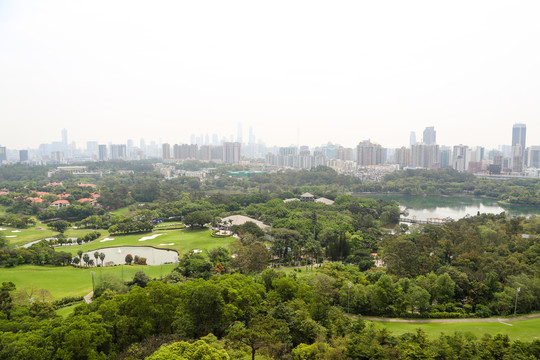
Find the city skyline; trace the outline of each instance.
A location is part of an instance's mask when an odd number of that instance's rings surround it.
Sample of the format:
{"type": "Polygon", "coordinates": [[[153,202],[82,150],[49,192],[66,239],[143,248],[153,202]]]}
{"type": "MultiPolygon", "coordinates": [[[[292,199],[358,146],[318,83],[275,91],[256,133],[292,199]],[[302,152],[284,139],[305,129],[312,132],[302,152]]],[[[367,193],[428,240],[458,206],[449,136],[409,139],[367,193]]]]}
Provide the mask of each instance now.
{"type": "Polygon", "coordinates": [[[243,139],[249,126],[269,145],[286,146],[297,143],[313,146],[329,141],[351,147],[368,138],[392,149],[407,144],[411,130],[416,132],[418,141],[425,127],[435,126],[439,144],[494,147],[511,142],[508,131],[515,122],[528,124],[528,144],[540,145],[540,48],[538,44],[540,2],[511,3],[485,0],[472,3],[459,0],[448,4],[428,1],[375,3],[346,2],[329,5],[305,1],[262,4],[246,1],[198,3],[166,1],[151,5],[135,2],[0,2],[0,117],[2,121],[0,144],[9,148],[30,147],[56,139],[58,129],[68,128],[71,140],[80,144],[89,139],[104,143],[140,138],[189,143],[191,133],[236,135],[238,121],[244,124],[243,139]]]}
{"type": "MultiPolygon", "coordinates": [[[[162,136],[158,139],[151,139],[140,136],[135,138],[115,139],[108,141],[101,141],[94,139],[82,139],[82,141],[76,141],[71,138],[69,129],[63,128],[57,136],[57,137],[40,143],[35,146],[24,145],[16,147],[7,146],[6,143],[0,143],[0,146],[14,150],[37,149],[41,146],[55,143],[70,147],[75,142],[76,149],[83,150],[88,148],[89,144],[96,146],[100,144],[108,145],[125,144],[132,148],[142,148],[141,144],[148,142],[158,145],[166,143],[175,144],[219,145],[225,142],[239,142],[244,145],[261,143],[268,147],[283,147],[296,146],[294,147],[307,146],[312,149],[328,144],[332,144],[342,146],[346,148],[356,148],[357,145],[365,141],[370,141],[390,149],[397,149],[403,147],[411,147],[411,136],[415,133],[420,133],[420,137],[415,137],[415,143],[436,144],[443,146],[465,145],[472,148],[477,147],[483,147],[487,149],[499,149],[504,146],[513,147],[516,141],[515,136],[516,126],[526,129],[529,128],[529,124],[516,123],[509,128],[506,135],[509,140],[507,143],[501,143],[491,147],[480,143],[472,144],[468,144],[461,142],[446,144],[441,143],[435,138],[435,134],[439,134],[438,129],[434,126],[427,126],[422,130],[412,131],[408,133],[406,141],[396,146],[386,146],[385,143],[368,136],[366,138],[358,139],[356,143],[349,146],[329,139],[320,143],[314,144],[302,143],[304,142],[285,144],[286,145],[268,143],[264,138],[254,136],[253,126],[249,126],[249,135],[247,130],[243,130],[243,123],[237,123],[236,134],[221,135],[214,133],[192,133],[186,136],[186,141],[173,140],[171,141],[164,141],[162,136]],[[426,133],[430,135],[428,140],[424,139],[426,133]]],[[[530,129],[526,136],[526,144],[525,148],[521,149],[522,153],[527,147],[534,146],[539,146],[535,143],[530,143],[530,129]]]]}

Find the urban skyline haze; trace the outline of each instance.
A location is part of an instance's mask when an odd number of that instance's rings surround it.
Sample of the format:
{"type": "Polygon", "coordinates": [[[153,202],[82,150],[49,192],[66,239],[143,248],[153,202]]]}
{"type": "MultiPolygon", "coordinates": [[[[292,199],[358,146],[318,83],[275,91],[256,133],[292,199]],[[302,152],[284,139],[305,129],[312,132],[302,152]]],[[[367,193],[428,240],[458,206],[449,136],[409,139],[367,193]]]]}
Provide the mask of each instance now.
{"type": "Polygon", "coordinates": [[[513,2],[491,1],[439,3],[430,1],[344,2],[337,3],[304,1],[262,3],[247,1],[176,2],[98,1],[92,2],[53,1],[0,1],[0,116],[2,120],[0,144],[9,148],[35,148],[41,143],[60,140],[59,129],[68,128],[70,140],[82,148],[88,140],[117,143],[142,138],[171,143],[190,143],[191,134],[219,134],[219,138],[237,135],[237,123],[243,122],[243,141],[247,143],[249,126],[268,145],[287,146],[293,144],[316,146],[329,141],[352,148],[368,138],[390,149],[408,145],[411,130],[420,142],[424,128],[434,125],[438,145],[462,144],[490,148],[511,144],[511,127],[516,123],[527,124],[527,146],[540,145],[540,22],[536,21],[540,3],[533,1],[513,2]]]}

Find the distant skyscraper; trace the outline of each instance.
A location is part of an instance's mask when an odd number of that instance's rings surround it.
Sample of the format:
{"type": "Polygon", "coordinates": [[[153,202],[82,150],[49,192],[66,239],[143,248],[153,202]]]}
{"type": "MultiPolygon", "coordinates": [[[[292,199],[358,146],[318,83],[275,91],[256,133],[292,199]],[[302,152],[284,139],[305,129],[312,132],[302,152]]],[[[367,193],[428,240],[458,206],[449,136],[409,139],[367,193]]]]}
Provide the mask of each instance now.
{"type": "Polygon", "coordinates": [[[455,170],[462,171],[466,171],[468,167],[469,157],[469,150],[468,146],[462,145],[457,145],[453,147],[453,157],[452,166],[455,170]]]}
{"type": "Polygon", "coordinates": [[[528,150],[528,157],[527,155],[528,164],[527,162],[528,167],[535,168],[540,168],[540,146],[531,146],[528,150]]]}
{"type": "Polygon", "coordinates": [[[386,160],[386,149],[378,144],[372,143],[368,140],[359,143],[357,147],[357,163],[359,166],[378,165],[383,164],[386,160]]]}
{"type": "Polygon", "coordinates": [[[28,150],[20,150],[19,153],[19,160],[20,162],[24,162],[28,161],[29,157],[28,156],[28,150]]]}
{"type": "Polygon", "coordinates": [[[7,154],[6,147],[0,147],[0,163],[7,160],[7,154]]]}
{"type": "Polygon", "coordinates": [[[243,141],[243,132],[242,123],[240,122],[238,123],[237,134],[237,142],[242,143],[243,141]]]}
{"type": "Polygon", "coordinates": [[[416,144],[416,135],[414,131],[413,130],[410,134],[409,148],[410,147],[411,147],[416,144]]]}
{"type": "Polygon", "coordinates": [[[519,145],[521,146],[521,156],[523,156],[526,146],[526,125],[524,124],[515,124],[513,125],[512,134],[512,147],[519,145]]]}
{"type": "Polygon", "coordinates": [[[436,143],[436,132],[433,126],[429,127],[426,127],[423,133],[423,143],[429,145],[437,144],[436,143]]]}
{"type": "Polygon", "coordinates": [[[62,139],[62,145],[65,147],[63,148],[67,148],[68,144],[68,136],[67,131],[66,129],[62,129],[61,133],[62,139]]]}
{"type": "Polygon", "coordinates": [[[119,145],[112,144],[110,148],[110,155],[111,159],[125,159],[127,156],[127,152],[126,145],[124,144],[117,144],[119,145]]]}
{"type": "Polygon", "coordinates": [[[98,147],[98,157],[100,161],[104,161],[107,160],[107,145],[103,144],[100,144],[98,147]]]}
{"type": "Polygon", "coordinates": [[[239,142],[225,142],[223,145],[223,162],[229,164],[237,164],[240,162],[241,150],[241,143],[239,142]]]}
{"type": "Polygon", "coordinates": [[[162,145],[162,158],[163,160],[170,159],[171,156],[170,145],[171,144],[165,143],[163,144],[162,145]]]}

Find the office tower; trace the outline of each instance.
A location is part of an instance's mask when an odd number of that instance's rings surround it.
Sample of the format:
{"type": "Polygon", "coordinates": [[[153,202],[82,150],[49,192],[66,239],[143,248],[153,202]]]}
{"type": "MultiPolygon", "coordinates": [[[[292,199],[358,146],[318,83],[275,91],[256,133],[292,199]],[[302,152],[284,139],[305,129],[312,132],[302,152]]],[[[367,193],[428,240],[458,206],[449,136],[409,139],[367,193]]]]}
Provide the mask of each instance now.
{"type": "Polygon", "coordinates": [[[237,164],[240,162],[241,150],[241,143],[239,142],[225,142],[223,145],[223,162],[229,164],[237,164]]]}
{"type": "Polygon", "coordinates": [[[360,142],[357,147],[357,163],[359,166],[378,165],[383,164],[386,160],[386,149],[378,144],[372,143],[368,140],[360,142]]]}
{"type": "Polygon", "coordinates": [[[67,148],[68,144],[68,138],[67,131],[66,129],[62,129],[61,134],[62,140],[62,144],[65,150],[67,148]]]}
{"type": "Polygon", "coordinates": [[[134,147],[134,141],[132,139],[128,139],[127,142],[127,149],[130,150],[134,147]]]}
{"type": "Polygon", "coordinates": [[[519,145],[521,146],[521,157],[522,155],[523,157],[526,146],[526,125],[524,124],[514,124],[512,130],[512,147],[519,145]]]}
{"type": "Polygon", "coordinates": [[[540,168],[540,146],[531,146],[528,150],[527,162],[527,166],[531,168],[540,168]]]}
{"type": "Polygon", "coordinates": [[[162,145],[162,159],[165,160],[170,159],[171,153],[170,148],[170,144],[166,143],[165,143],[163,144],[162,145]]]}
{"type": "Polygon", "coordinates": [[[242,142],[243,144],[243,134],[242,123],[240,122],[238,123],[237,132],[237,140],[235,140],[241,144],[242,142]]]}
{"type": "Polygon", "coordinates": [[[416,144],[416,135],[414,131],[413,130],[410,134],[409,148],[410,147],[411,147],[416,144]]]}
{"type": "Polygon", "coordinates": [[[214,133],[212,136],[212,145],[216,146],[219,145],[218,135],[214,133]]]}
{"type": "Polygon", "coordinates": [[[28,150],[20,150],[19,153],[19,160],[20,162],[24,162],[28,161],[29,157],[28,156],[28,150]]]}
{"type": "Polygon", "coordinates": [[[142,137],[139,142],[140,145],[139,146],[142,151],[146,151],[146,144],[144,139],[142,137]]]}
{"type": "Polygon", "coordinates": [[[7,160],[7,154],[6,147],[0,147],[0,163],[7,160]]]}
{"type": "Polygon", "coordinates": [[[436,144],[436,132],[433,126],[429,127],[426,127],[423,133],[423,143],[427,145],[431,145],[436,144]]]}
{"type": "Polygon", "coordinates": [[[107,145],[103,144],[100,144],[98,147],[98,155],[99,161],[103,161],[107,160],[107,145]]]}
{"type": "Polygon", "coordinates": [[[194,134],[192,134],[190,138],[190,143],[192,144],[196,144],[196,135],[194,134]]]}

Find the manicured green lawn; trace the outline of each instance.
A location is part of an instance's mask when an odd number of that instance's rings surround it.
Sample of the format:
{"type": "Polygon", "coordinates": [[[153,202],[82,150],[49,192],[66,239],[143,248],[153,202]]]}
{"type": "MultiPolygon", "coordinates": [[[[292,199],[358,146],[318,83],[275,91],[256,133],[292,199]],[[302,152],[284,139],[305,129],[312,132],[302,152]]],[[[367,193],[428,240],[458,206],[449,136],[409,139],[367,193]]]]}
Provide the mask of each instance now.
{"type": "Polygon", "coordinates": [[[127,207],[124,207],[117,209],[113,211],[111,211],[112,214],[117,215],[126,215],[130,213],[131,211],[129,209],[130,206],[125,206],[127,207]]]}
{"type": "Polygon", "coordinates": [[[38,224],[32,228],[24,229],[18,229],[4,226],[0,226],[0,228],[7,229],[1,232],[8,241],[9,244],[18,245],[22,245],[26,243],[50,237],[52,237],[59,233],[48,228],[43,224],[38,224]]]}
{"type": "Polygon", "coordinates": [[[84,303],[83,301],[75,304],[60,308],[61,309],[56,310],[56,313],[64,318],[65,318],[74,312],[74,309],[79,305],[84,303]]]}
{"type": "MultiPolygon", "coordinates": [[[[0,228],[7,229],[1,232],[6,238],[10,244],[20,246],[30,242],[46,238],[57,236],[59,233],[50,229],[44,224],[40,223],[33,227],[26,229],[18,229],[4,226],[0,226],[0,228]]],[[[93,229],[67,229],[64,234],[67,237],[81,237],[90,232],[94,231],[93,229]]],[[[107,230],[99,229],[97,231],[101,233],[103,238],[108,235],[107,230]]]]}
{"type": "Polygon", "coordinates": [[[82,245],[68,246],[57,248],[59,250],[65,251],[75,255],[79,249],[85,252],[107,247],[128,246],[149,246],[166,249],[172,249],[177,251],[181,254],[194,249],[199,249],[201,250],[224,246],[228,247],[231,242],[234,238],[230,237],[224,238],[217,238],[211,237],[211,231],[207,229],[198,229],[194,230],[171,230],[155,231],[150,233],[123,235],[114,235],[102,236],[98,239],[82,245]],[[154,238],[142,241],[138,241],[142,238],[154,236],[159,235],[154,238]],[[114,239],[109,241],[103,241],[106,237],[114,239]]]}
{"type": "Polygon", "coordinates": [[[431,337],[437,337],[443,332],[447,334],[451,334],[456,332],[471,333],[480,339],[484,334],[494,335],[498,333],[508,334],[511,340],[530,341],[540,339],[540,318],[511,322],[507,324],[492,322],[448,323],[408,323],[386,322],[380,322],[374,321],[375,326],[379,328],[385,327],[395,335],[400,335],[409,332],[414,333],[418,327],[425,332],[431,337]]]}
{"type": "Polygon", "coordinates": [[[12,268],[4,268],[0,269],[0,282],[11,281],[19,288],[30,286],[36,286],[41,289],[45,289],[49,290],[52,296],[56,299],[68,296],[83,296],[89,293],[92,289],[92,280],[91,271],[95,271],[95,281],[98,282],[101,275],[108,274],[113,274],[126,281],[133,278],[134,274],[139,270],[143,271],[152,278],[159,278],[163,275],[167,274],[175,268],[176,264],[167,264],[156,266],[140,266],[134,265],[130,266],[124,265],[120,266],[91,268],[75,268],[70,266],[66,267],[44,266],[25,265],[12,268]]]}

